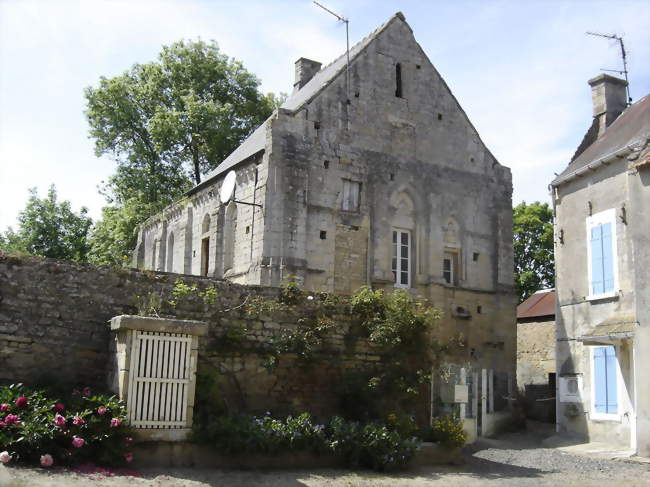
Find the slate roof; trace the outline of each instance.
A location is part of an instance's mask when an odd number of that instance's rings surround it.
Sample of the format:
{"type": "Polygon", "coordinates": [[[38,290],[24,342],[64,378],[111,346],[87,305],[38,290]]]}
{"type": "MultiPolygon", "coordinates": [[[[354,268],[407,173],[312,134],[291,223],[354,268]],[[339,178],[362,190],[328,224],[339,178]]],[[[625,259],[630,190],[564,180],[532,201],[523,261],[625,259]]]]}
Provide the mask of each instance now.
{"type": "Polygon", "coordinates": [[[517,307],[517,319],[547,317],[554,317],[555,313],[555,290],[551,289],[536,292],[520,304],[517,307]]]}
{"type": "Polygon", "coordinates": [[[553,180],[552,185],[558,185],[577,171],[593,163],[609,157],[619,150],[638,143],[650,137],[650,94],[643,98],[626,109],[605,131],[602,136],[595,141],[574,160],[568,166],[560,175],[553,180]]]}
{"type": "MultiPolygon", "coordinates": [[[[281,106],[282,109],[296,112],[308,103],[340,74],[346,69],[347,61],[347,54],[343,54],[320,70],[300,89],[289,96],[281,106]]],[[[212,180],[228,171],[242,162],[265,149],[266,139],[266,124],[276,115],[273,114],[264,122],[234,151],[216,168],[205,176],[204,180],[189,191],[191,194],[212,180]]],[[[404,21],[404,14],[398,12],[386,22],[356,44],[350,48],[350,63],[354,60],[378,35],[386,29],[391,22],[398,18],[404,21]]]]}

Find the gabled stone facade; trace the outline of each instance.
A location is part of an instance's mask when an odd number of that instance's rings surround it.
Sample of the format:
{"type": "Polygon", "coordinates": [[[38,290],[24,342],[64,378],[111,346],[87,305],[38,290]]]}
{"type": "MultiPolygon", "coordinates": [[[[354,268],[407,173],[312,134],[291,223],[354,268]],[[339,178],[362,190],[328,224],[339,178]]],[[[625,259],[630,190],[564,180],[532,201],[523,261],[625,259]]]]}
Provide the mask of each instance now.
{"type": "Polygon", "coordinates": [[[451,91],[415,39],[401,12],[351,48],[348,78],[345,54],[327,66],[302,58],[296,64],[295,90],[283,105],[187,197],[142,225],[134,262],[141,268],[225,278],[238,283],[276,286],[294,277],[307,289],[350,294],[362,285],[388,289],[403,287],[430,299],[445,312],[440,339],[462,336],[465,349],[458,361],[467,361],[514,376],[516,344],[513,276],[511,174],[488,150],[451,91]],[[224,176],[232,169],[237,172],[235,203],[220,205],[219,192],[224,176]]]}

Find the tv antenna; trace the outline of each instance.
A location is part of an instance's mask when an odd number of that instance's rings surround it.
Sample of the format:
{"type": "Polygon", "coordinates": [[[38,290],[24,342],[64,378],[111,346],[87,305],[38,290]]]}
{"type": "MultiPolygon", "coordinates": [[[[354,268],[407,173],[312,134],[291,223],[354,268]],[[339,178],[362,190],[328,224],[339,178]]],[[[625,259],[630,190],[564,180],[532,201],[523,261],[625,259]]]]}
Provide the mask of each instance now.
{"type": "Polygon", "coordinates": [[[623,38],[615,34],[605,34],[594,32],[586,32],[587,35],[595,36],[617,41],[619,42],[620,47],[623,66],[623,70],[619,70],[607,69],[601,68],[601,71],[613,72],[624,75],[625,79],[627,83],[626,89],[628,101],[628,106],[631,104],[632,100],[630,93],[628,76],[627,63],[626,57],[627,57],[626,51],[624,45],[623,38]]]}
{"type": "Polygon", "coordinates": [[[345,24],[346,28],[346,54],[347,58],[346,71],[346,87],[347,103],[351,102],[350,101],[350,80],[349,69],[350,61],[349,38],[349,19],[346,18],[334,12],[321,4],[315,0],[312,2],[319,7],[332,15],[345,24]]]}

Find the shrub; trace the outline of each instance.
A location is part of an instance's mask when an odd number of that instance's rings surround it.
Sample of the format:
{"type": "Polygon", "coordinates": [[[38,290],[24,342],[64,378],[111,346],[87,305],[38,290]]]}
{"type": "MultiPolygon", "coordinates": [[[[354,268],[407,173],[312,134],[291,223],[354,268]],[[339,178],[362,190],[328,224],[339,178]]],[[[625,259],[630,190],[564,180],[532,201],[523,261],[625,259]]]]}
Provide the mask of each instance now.
{"type": "Polygon", "coordinates": [[[214,418],[209,425],[196,426],[196,439],[210,443],[220,451],[227,454],[258,453],[275,454],[294,451],[330,452],[342,458],[349,467],[363,467],[379,470],[391,470],[405,466],[412,458],[417,447],[417,439],[411,436],[404,436],[396,429],[377,423],[362,424],[345,420],[339,417],[334,417],[327,426],[315,423],[310,415],[306,413],[281,419],[274,419],[268,412],[264,415],[256,416],[229,414],[214,418]]]}
{"type": "Polygon", "coordinates": [[[260,416],[253,416],[241,414],[227,414],[214,418],[207,428],[199,425],[195,430],[195,439],[212,443],[220,451],[227,453],[262,453],[275,454],[289,451],[308,450],[321,450],[323,445],[322,434],[324,426],[314,424],[309,413],[304,413],[297,416],[289,416],[283,420],[273,418],[268,413],[260,416]]]}
{"type": "Polygon", "coordinates": [[[463,423],[456,415],[447,415],[433,418],[431,427],[426,429],[421,432],[421,436],[423,440],[438,443],[450,447],[462,447],[465,443],[467,439],[467,435],[463,428],[463,423]]]}
{"type": "Polygon", "coordinates": [[[125,405],[114,396],[95,394],[87,387],[80,391],[74,391],[66,397],[55,396],[45,390],[32,390],[19,384],[0,386],[0,451],[6,451],[12,456],[10,461],[38,465],[42,456],[51,455],[55,465],[68,465],[89,462],[112,465],[124,463],[132,458],[128,451],[130,439],[128,427],[123,423],[126,416],[125,405]]]}
{"type": "Polygon", "coordinates": [[[413,457],[418,445],[418,440],[414,437],[403,437],[396,431],[391,431],[387,426],[376,423],[369,423],[365,425],[354,422],[348,422],[339,417],[334,417],[330,423],[326,435],[329,441],[329,446],[334,453],[342,457],[349,467],[363,467],[381,471],[394,470],[406,466],[413,457]]]}

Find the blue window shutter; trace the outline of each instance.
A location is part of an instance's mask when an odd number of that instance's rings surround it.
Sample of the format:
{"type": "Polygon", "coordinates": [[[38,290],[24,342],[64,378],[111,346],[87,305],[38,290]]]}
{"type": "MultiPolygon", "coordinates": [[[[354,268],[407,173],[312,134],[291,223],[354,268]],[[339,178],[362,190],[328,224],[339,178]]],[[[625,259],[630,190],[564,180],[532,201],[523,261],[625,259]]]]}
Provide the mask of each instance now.
{"type": "Polygon", "coordinates": [[[614,274],[612,228],[612,223],[607,223],[602,225],[601,224],[602,234],[602,256],[603,278],[603,291],[605,293],[614,291],[614,274]]]}
{"type": "Polygon", "coordinates": [[[612,414],[617,413],[617,360],[615,352],[615,347],[611,346],[603,347],[605,351],[606,369],[607,395],[607,403],[606,412],[612,414]]]}
{"type": "Polygon", "coordinates": [[[591,239],[590,243],[591,249],[591,294],[594,295],[602,294],[604,290],[603,261],[602,232],[602,226],[599,225],[591,228],[591,239]]]}
{"type": "Polygon", "coordinates": [[[607,413],[607,368],[605,347],[595,347],[593,351],[593,363],[594,385],[595,389],[594,393],[595,403],[594,407],[596,412],[601,413],[607,413]]]}

